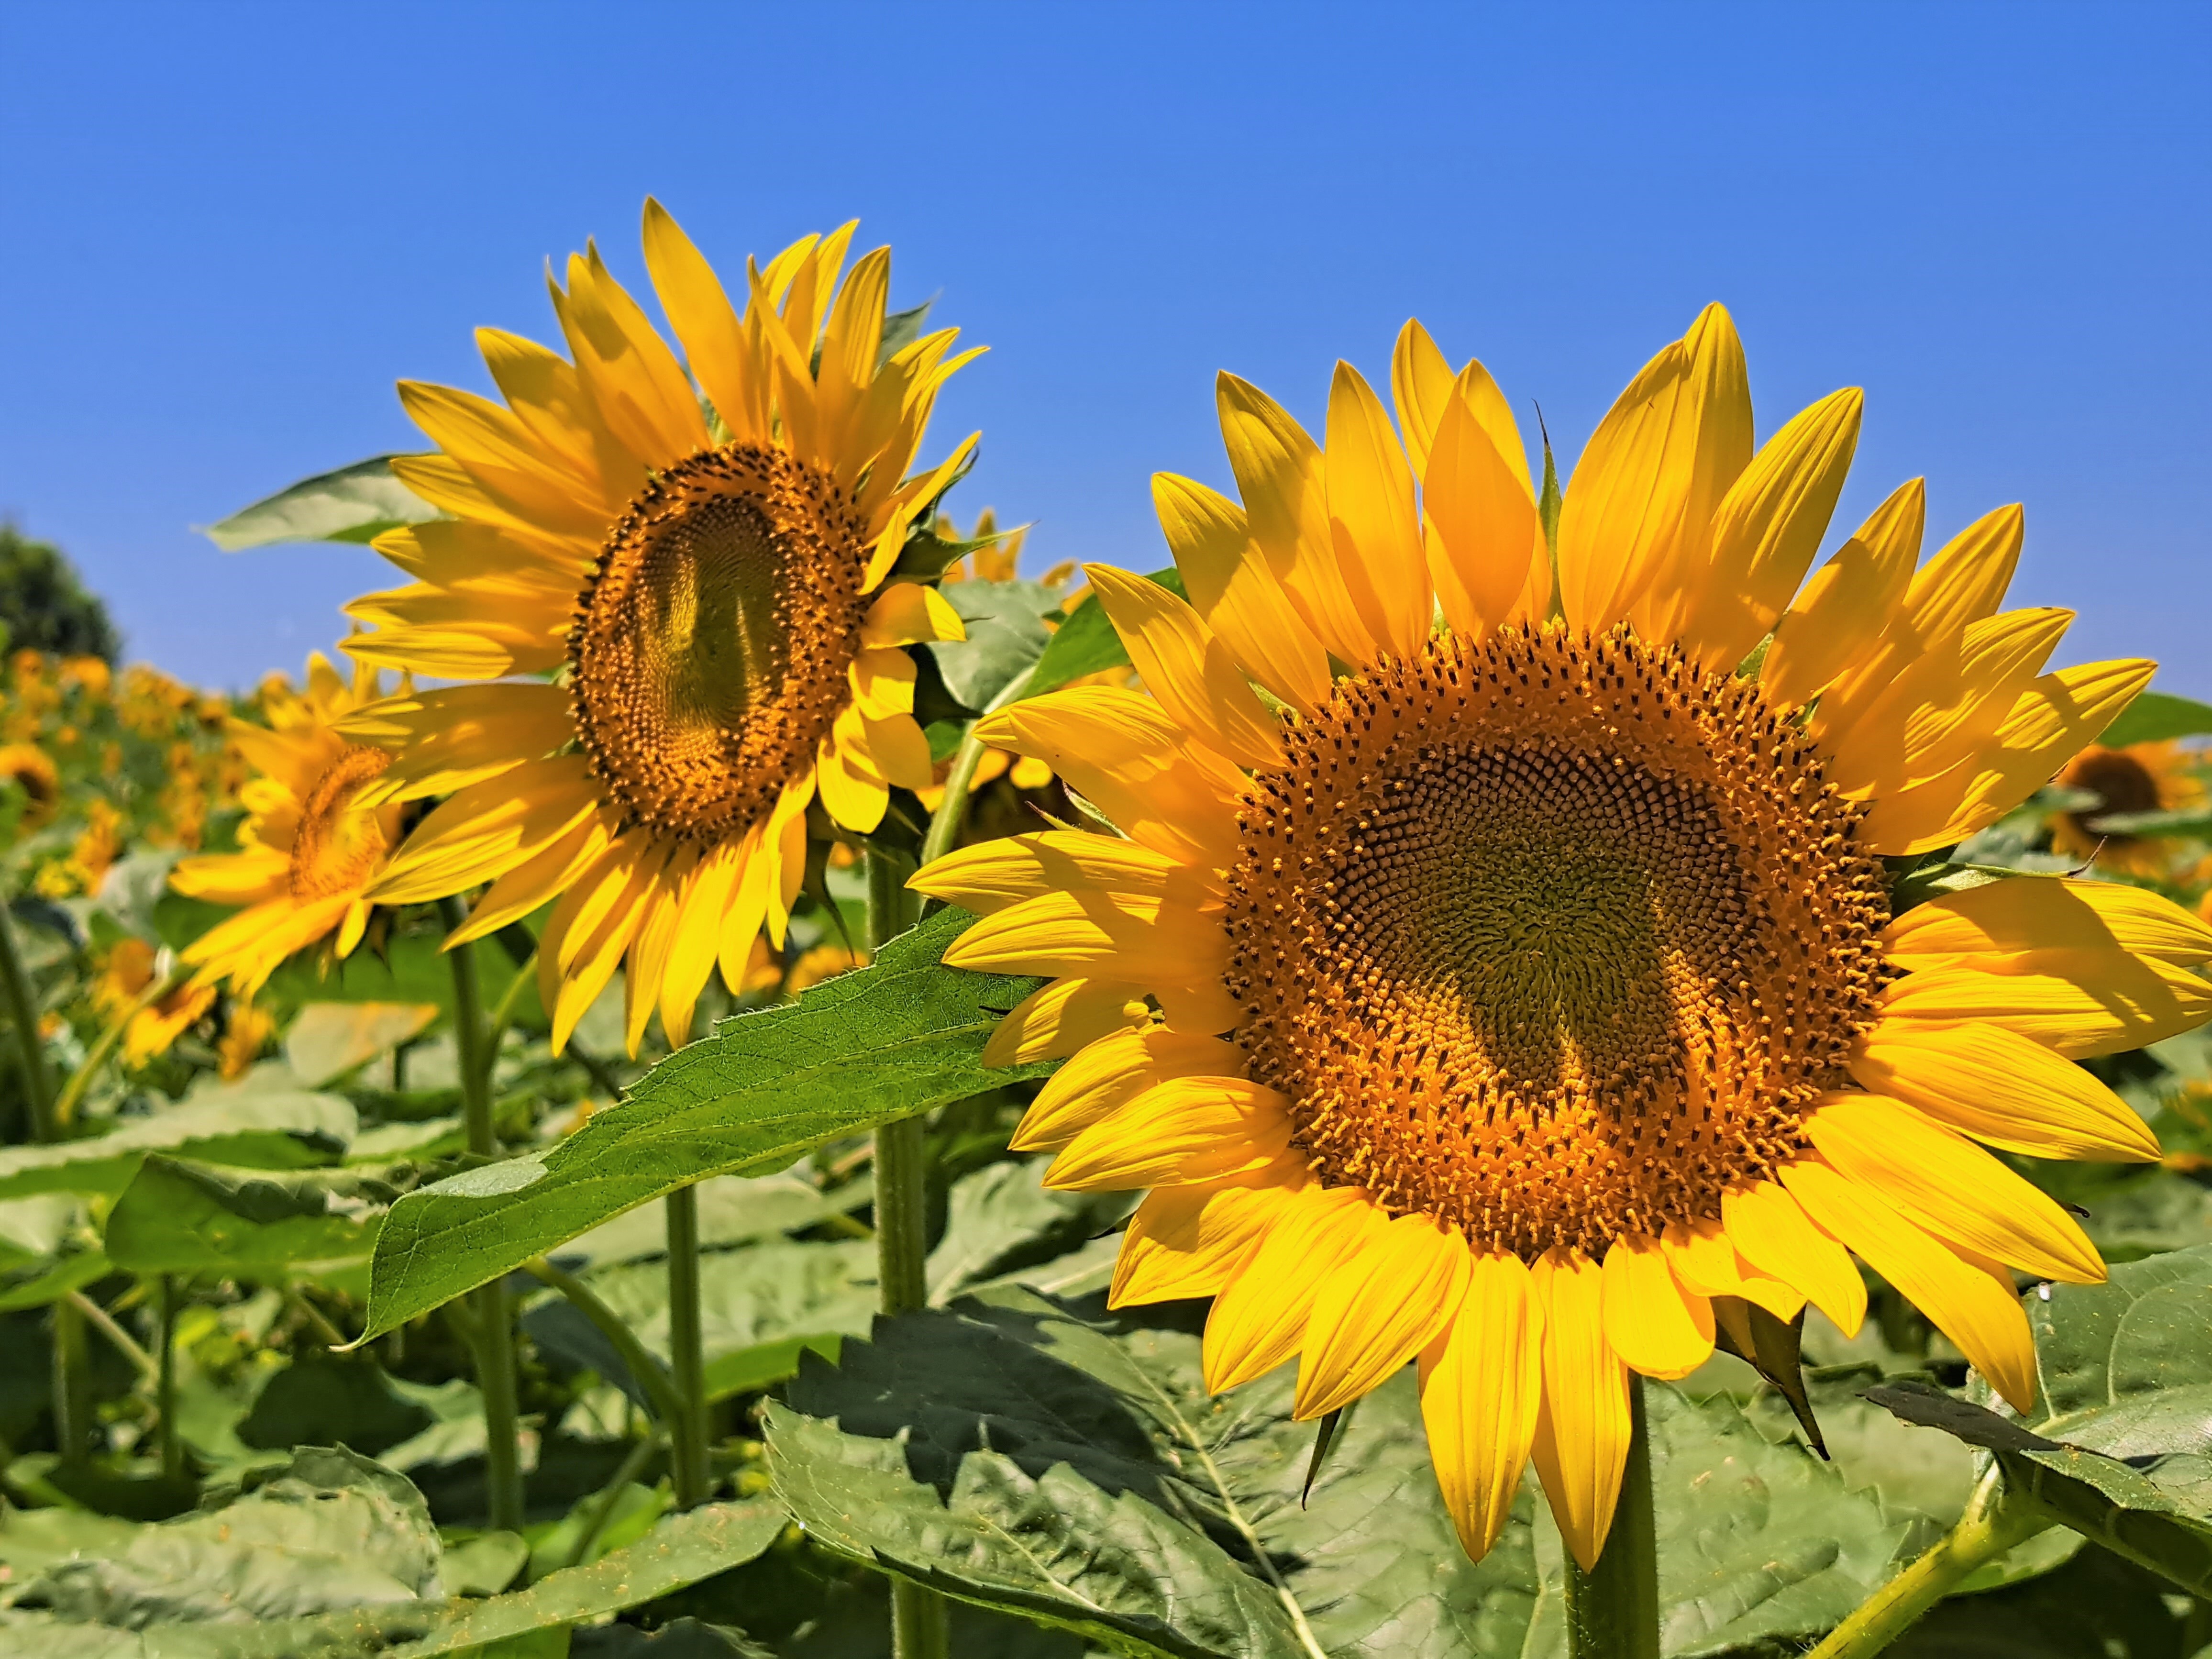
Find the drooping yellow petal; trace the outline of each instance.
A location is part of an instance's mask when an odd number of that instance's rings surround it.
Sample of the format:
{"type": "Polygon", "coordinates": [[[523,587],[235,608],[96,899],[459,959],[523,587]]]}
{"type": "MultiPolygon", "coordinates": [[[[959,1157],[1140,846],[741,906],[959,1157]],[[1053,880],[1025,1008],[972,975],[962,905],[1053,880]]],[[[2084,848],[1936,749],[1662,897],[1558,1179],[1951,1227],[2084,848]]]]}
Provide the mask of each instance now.
{"type": "Polygon", "coordinates": [[[1611,1526],[1631,1437],[1632,1421],[1627,1370],[1607,1338],[1603,1316],[1604,1273],[1599,1264],[1578,1254],[1569,1255],[1555,1250],[1537,1260],[1531,1281],[1545,1309],[1542,1343],[1543,1402],[1531,1449],[1552,1513],[1571,1552],[1586,1571],[1595,1565],[1611,1526]]]}
{"type": "Polygon", "coordinates": [[[1224,372],[1217,379],[1217,399],[1225,447],[1242,495],[1251,536],[1302,618],[1328,650],[1348,663],[1371,661],[1376,647],[1340,571],[1329,522],[1324,462],[1320,448],[1288,413],[1255,386],[1224,372]]]}
{"type": "Polygon", "coordinates": [[[1026,1111],[1011,1144],[1015,1151],[1058,1150],[1083,1130],[1159,1082],[1179,1077],[1238,1077],[1245,1066],[1241,1050],[1215,1036],[1175,1032],[1155,1025],[1143,1030],[1116,1030],[1086,1045],[1048,1079],[1026,1111]]]}
{"type": "Polygon", "coordinates": [[[1022,1000],[997,1024],[982,1053],[984,1066],[1005,1066],[1068,1056],[1098,1038],[1149,1022],[1151,1016],[1145,1002],[1146,988],[1082,977],[1054,980],[1022,1000]]]}
{"type": "Polygon", "coordinates": [[[1542,1310],[1522,1262],[1511,1255],[1488,1251],[1474,1257],[1466,1291],[1449,1333],[1421,1378],[1423,1415],[1437,1481],[1463,1546],[1470,1558],[1480,1561],[1494,1546],[1511,1510],[1534,1437],[1542,1395],[1542,1310]]]}
{"type": "Polygon", "coordinates": [[[1286,1103],[1279,1093],[1241,1078],[1175,1078],[1156,1085],[1081,1132],[1057,1155],[1044,1180],[1047,1186],[1065,1190],[1112,1190],[1210,1181],[1256,1171],[1272,1164],[1288,1146],[1291,1127],[1286,1103]]]}
{"type": "Polygon", "coordinates": [[[1418,1212],[1400,1216],[1375,1231],[1319,1282],[1308,1324],[1293,1410],[1294,1417],[1307,1421],[1358,1400],[1409,1362],[1448,1327],[1465,1294],[1471,1258],[1463,1237],[1418,1212]]]}
{"type": "Polygon", "coordinates": [[[1164,472],[1152,479],[1155,508],[1193,607],[1251,675],[1286,702],[1310,712],[1328,693],[1329,676],[1326,649],[1297,611],[1250,536],[1243,508],[1202,484],[1164,472]]]}
{"type": "Polygon", "coordinates": [[[1693,1227],[1680,1221],[1670,1224],[1660,1241],[1668,1263],[1683,1290],[1709,1299],[1735,1297],[1757,1303],[1785,1322],[1795,1317],[1808,1299],[1802,1291],[1759,1271],[1735,1248],[1721,1222],[1708,1218],[1693,1227]]]}
{"type": "Polygon", "coordinates": [[[1041,759],[1126,834],[1153,850],[1186,862],[1225,868],[1235,854],[1234,803],[1243,777],[1224,761],[1207,765],[1203,752],[1191,750],[1171,720],[1150,699],[1119,688],[1085,685],[1021,702],[980,721],[974,729],[981,741],[1041,759]]]}
{"type": "Polygon", "coordinates": [[[1328,407],[1324,469],[1331,534],[1337,566],[1370,639],[1402,657],[1415,651],[1431,631],[1431,593],[1414,496],[1414,481],[1390,418],[1368,382],[1349,364],[1340,361],[1334,372],[1328,407]]]}
{"type": "Polygon", "coordinates": [[[1681,1285],[1670,1267],[1660,1240],[1632,1233],[1615,1239],[1606,1255],[1603,1267],[1603,1322],[1607,1340],[1623,1362],[1645,1375],[1668,1380],[1685,1376],[1711,1357],[1714,1344],[1712,1313],[1707,1298],[1681,1285]]]}
{"type": "Polygon", "coordinates": [[[2036,1274],[2068,1283],[2100,1283],[2106,1277],[2101,1257],[2076,1223],[2049,1197],[1964,1137],[1893,1099],[1855,1091],[1836,1091],[1825,1096],[1805,1119],[1805,1132],[1828,1162],[1846,1176],[1878,1192],[1900,1212],[1937,1236],[2036,1274]]]}
{"type": "Polygon", "coordinates": [[[1131,842],[1079,831],[1054,830],[977,842],[933,861],[908,882],[911,890],[984,915],[1054,891],[1095,891],[1121,900],[1148,899],[1194,908],[1223,895],[1219,878],[1131,842]]]}
{"type": "Polygon", "coordinates": [[[1127,648],[1132,663],[1152,694],[1184,729],[1242,767],[1279,767],[1283,759],[1278,723],[1255,696],[1229,649],[1188,604],[1158,584],[1103,564],[1085,564],[1085,574],[1127,648]]]}
{"type": "Polygon", "coordinates": [[[2181,966],[2212,962],[2212,926],[2157,892],[2117,883],[2029,875],[2011,877],[1927,901],[1893,921],[1881,936],[1885,957],[1898,967],[1918,970],[1962,957],[2055,948],[2129,951],[2181,966]]]}
{"type": "Polygon", "coordinates": [[[1300,1352],[1320,1282],[1336,1264],[1358,1251],[1389,1220],[1358,1188],[1327,1188],[1312,1182],[1291,1194],[1246,1263],[1215,1301],[1206,1322],[1201,1352],[1206,1387],[1218,1395],[1265,1374],[1300,1352]]]}
{"type": "Polygon", "coordinates": [[[1842,1239],[1945,1333],[2006,1401],[2023,1414],[2032,1408],[2036,1396],[2034,1348],[2028,1322],[2008,1279],[1966,1259],[1935,1239],[1869,1188],[1850,1180],[1819,1157],[1794,1162],[1783,1171],[1785,1184],[1821,1226],[1842,1239]]]}
{"type": "Polygon", "coordinates": [[[1856,1334],[1867,1310],[1867,1292],[1863,1279],[1842,1246],[1813,1221],[1785,1188],[1771,1180],[1733,1187],[1723,1195],[1723,1221],[1730,1242],[1744,1258],[1764,1273],[1801,1290],[1848,1336],[1856,1334]]]}
{"type": "Polygon", "coordinates": [[[697,1000],[713,975],[718,961],[722,933],[743,868],[747,849],[744,839],[739,838],[716,843],[701,860],[682,894],[674,937],[669,949],[660,982],[660,1011],[664,1030],[672,1046],[679,1046],[688,1038],[697,1000]]]}
{"type": "Polygon", "coordinates": [[[1216,1184],[1161,1188],[1150,1194],[1139,1206],[1124,1233],[1108,1299],[1109,1307],[1118,1308],[1216,1294],[1279,1218],[1288,1200],[1306,1181],[1302,1161],[1292,1158],[1263,1173],[1216,1184]]]}
{"type": "Polygon", "coordinates": [[[1948,1025],[1883,1021],[1860,1040],[1850,1060],[1852,1077],[1865,1088],[1900,1099],[1978,1140],[2029,1156],[2057,1158],[2154,1161],[2161,1155],[2158,1140],[2138,1114],[2087,1070],[2021,1034],[1984,1023],[1948,1025]]]}
{"type": "Polygon", "coordinates": [[[2134,1050],[2212,1019],[2212,985],[2182,968],[2117,951],[2056,949],[2024,951],[2013,956],[1966,958],[1913,972],[1885,989],[1882,997],[1883,1020],[1942,1024],[1985,1021],[2026,1036],[2072,1059],[2134,1050]]]}

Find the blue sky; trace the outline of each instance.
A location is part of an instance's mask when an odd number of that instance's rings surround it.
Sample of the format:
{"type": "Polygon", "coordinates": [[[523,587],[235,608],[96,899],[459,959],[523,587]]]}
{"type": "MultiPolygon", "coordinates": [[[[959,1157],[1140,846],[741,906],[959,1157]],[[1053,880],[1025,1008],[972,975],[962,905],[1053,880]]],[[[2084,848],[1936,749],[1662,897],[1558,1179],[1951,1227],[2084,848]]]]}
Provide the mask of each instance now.
{"type": "Polygon", "coordinates": [[[1036,521],[1034,556],[1164,564],[1146,480],[1162,468],[1226,483],[1210,386],[1223,366],[1268,387],[1317,429],[1332,362],[1346,356],[1382,382],[1398,325],[1418,313],[1454,358],[1480,356],[1523,412],[1540,402],[1565,463],[1634,368],[1713,298],[1729,305],[1747,343],[1761,433],[1838,384],[1867,387],[1867,422],[1836,538],[1903,477],[1926,473],[1934,537],[2003,501],[2026,501],[2029,540],[2014,599],[2080,609],[2064,657],[2156,654],[2166,688],[2212,696],[2212,6],[2189,4],[1455,6],[459,4],[9,4],[0,19],[0,512],[66,548],[114,606],[131,653],[207,684],[242,685],[338,635],[344,599],[398,578],[366,550],[303,546],[227,556],[188,530],[310,471],[419,443],[391,390],[402,375],[489,389],[470,343],[478,323],[552,337],[542,264],[595,236],[619,275],[639,278],[638,210],[657,193],[719,264],[857,216],[864,245],[893,244],[895,302],[938,296],[938,318],[994,349],[941,401],[936,448],[981,427],[983,464],[952,504],[1036,521]]]}

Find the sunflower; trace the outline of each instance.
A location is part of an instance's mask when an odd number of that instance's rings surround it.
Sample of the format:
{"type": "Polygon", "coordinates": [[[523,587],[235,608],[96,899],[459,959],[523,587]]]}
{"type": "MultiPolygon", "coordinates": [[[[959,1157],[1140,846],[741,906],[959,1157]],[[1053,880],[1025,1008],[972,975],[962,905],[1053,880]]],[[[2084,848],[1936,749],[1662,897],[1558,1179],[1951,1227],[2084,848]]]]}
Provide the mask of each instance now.
{"type": "Polygon", "coordinates": [[[2100,805],[2090,810],[2055,813],[2051,822],[2053,849],[2116,873],[2156,878],[2169,873],[2172,842],[2159,836],[2096,830],[2091,823],[2106,815],[2172,810],[2203,804],[2206,793],[2194,769],[2196,757],[2172,741],[2154,741],[2111,750],[2094,744],[2075,755],[2057,776],[2058,784],[2097,795],[2100,805]]]}
{"type": "Polygon", "coordinates": [[[385,696],[380,673],[372,666],[356,666],[350,685],[319,653],[309,658],[306,693],[265,700],[269,726],[232,721],[230,740],[258,774],[238,792],[249,816],[238,832],[239,852],[184,859],[171,874],[171,885],[185,896],[246,908],[185,948],[182,960],[198,968],[195,987],[227,978],[240,999],[250,999],[288,957],[327,938],[331,958],[347,957],[363,937],[374,907],[368,891],[398,839],[402,808],[396,804],[363,805],[364,787],[383,775],[392,757],[383,750],[350,741],[336,728],[340,719],[385,696]]]}
{"type": "Polygon", "coordinates": [[[672,218],[647,202],[645,261],[690,372],[592,251],[573,258],[552,296],[571,356],[488,329],[477,337],[505,406],[456,390],[404,382],[402,401],[442,453],[393,463],[410,489],[453,516],[380,537],[377,548],[420,580],[350,607],[377,629],[349,643],[356,659],[473,683],[391,703],[351,726],[398,750],[372,799],[451,794],[414,833],[374,890],[387,901],[427,899],[490,883],[453,943],[483,935],[557,898],[539,943],[538,971],[556,1052],[623,959],[631,1052],[656,1005],[672,1044],[687,1038],[696,1000],[717,964],[734,991],[763,927],[779,947],[805,872],[809,804],[851,832],[878,828],[892,786],[929,786],[929,745],[911,714],[916,667],[905,646],[963,635],[959,619],[933,588],[891,577],[908,532],[969,461],[972,436],[937,469],[908,478],[939,386],[975,353],[947,356],[956,330],[900,343],[885,331],[890,250],[869,252],[838,281],[854,227],[800,240],[761,269],[750,264],[743,315],[672,218]]]}
{"type": "Polygon", "coordinates": [[[21,822],[25,829],[37,828],[53,817],[60,793],[60,775],[54,760],[34,743],[15,742],[0,745],[0,780],[21,788],[26,799],[21,822]]]}
{"type": "Polygon", "coordinates": [[[2065,1212],[1977,1144],[2055,1158],[2152,1158],[2158,1148],[2138,1116],[2072,1060],[2138,1047],[2212,1014],[2212,929],[2148,892],[2045,877],[1991,881],[1893,915],[1884,859],[1947,848],[2027,798],[2144,686],[2152,665],[2131,660],[2041,672],[2069,613],[1997,609],[2021,543],[2018,509],[1990,514],[1921,565],[1922,486],[1899,489],[1800,592],[1853,453],[1861,396],[1838,392],[1754,447],[1741,346],[1717,306],[1639,374],[1589,439],[1556,520],[1556,573],[1510,407],[1479,363],[1455,375],[1417,323],[1399,340],[1395,423],[1356,370],[1337,367],[1323,447],[1251,385],[1222,376],[1219,413],[1242,505],[1183,477],[1157,477],[1155,500],[1190,600],[1109,567],[1087,571],[1152,695],[1099,686],[1052,693],[992,716],[984,739],[1044,759],[1123,835],[1049,831],[962,849],[922,871],[915,886],[982,915],[945,956],[950,965],[1053,976],[996,1029],[994,1063],[1067,1057],[1024,1117],[1017,1146],[1054,1150],[1054,1187],[1151,1189],[1125,1236],[1112,1292],[1116,1305],[1210,1295],[1204,1373],[1218,1392],[1298,1358],[1295,1412],[1319,1418],[1416,1360],[1433,1459],[1468,1553],[1492,1547],[1531,1457],[1566,1540],[1587,1567],[1608,1533],[1632,1430],[1631,1373],[1680,1378],[1755,1304],[1786,1320],[1809,1301],[1854,1331],[1867,1302],[1852,1252],[1913,1299],[2016,1407],[2034,1392],[2032,1339],[2008,1267],[2069,1282],[2101,1279],[2099,1254],[2065,1212]]]}
{"type": "Polygon", "coordinates": [[[109,1020],[128,1018],[125,1036],[125,1063],[135,1067],[168,1050],[180,1036],[209,1012],[217,994],[214,985],[180,985],[167,994],[149,1000],[161,969],[155,947],[136,937],[125,937],[109,951],[91,990],[95,1008],[109,1020]]]}

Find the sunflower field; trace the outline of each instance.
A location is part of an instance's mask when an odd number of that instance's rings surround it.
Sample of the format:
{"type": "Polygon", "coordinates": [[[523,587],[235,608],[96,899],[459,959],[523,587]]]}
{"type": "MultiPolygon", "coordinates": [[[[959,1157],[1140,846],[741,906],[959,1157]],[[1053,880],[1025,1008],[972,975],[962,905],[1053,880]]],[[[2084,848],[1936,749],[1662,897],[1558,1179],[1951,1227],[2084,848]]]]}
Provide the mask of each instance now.
{"type": "Polygon", "coordinates": [[[1642,367],[1570,466],[1488,374],[1409,322],[1381,374],[1336,365],[1319,435],[1234,374],[1216,386],[1233,496],[1170,471],[1152,478],[1165,558],[1055,568],[980,504],[979,435],[931,445],[937,391],[975,356],[843,228],[718,269],[648,201],[643,295],[580,254],[551,283],[553,345],[480,330],[493,398],[403,381],[424,447],[306,478],[211,527],[219,545],[368,542],[394,568],[292,676],[223,692],[19,638],[0,705],[0,1651],[67,1659],[943,1658],[1653,1659],[1677,1656],[2197,1655],[2212,1630],[2212,708],[2153,689],[2153,663],[2067,658],[2068,610],[2004,605],[2027,530],[2018,506],[1936,527],[1911,479],[1856,528],[1832,522],[1860,432],[1856,388],[1754,428],[1742,344],[1718,305],[1642,367]]]}

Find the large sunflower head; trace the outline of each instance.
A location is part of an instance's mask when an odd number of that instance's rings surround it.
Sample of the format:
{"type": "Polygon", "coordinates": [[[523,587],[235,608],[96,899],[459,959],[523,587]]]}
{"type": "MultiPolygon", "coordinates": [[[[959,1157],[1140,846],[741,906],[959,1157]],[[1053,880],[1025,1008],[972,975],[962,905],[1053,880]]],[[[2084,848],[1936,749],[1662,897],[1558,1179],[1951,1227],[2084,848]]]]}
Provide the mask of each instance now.
{"type": "Polygon", "coordinates": [[[402,809],[397,803],[366,801],[367,792],[391,764],[388,751],[342,735],[338,722],[386,695],[378,669],[356,664],[349,684],[319,653],[310,657],[304,694],[265,701],[268,726],[232,721],[231,743],[255,773],[238,793],[248,815],[238,833],[239,851],[185,859],[172,872],[171,885],[187,896],[244,908],[185,947],[182,960],[198,967],[195,987],[227,978],[238,996],[249,1000],[288,957],[325,940],[331,958],[345,957],[363,938],[374,906],[369,892],[398,842],[402,809]]]}
{"type": "Polygon", "coordinates": [[[374,800],[451,794],[413,834],[375,890],[389,900],[422,900],[490,884],[453,943],[484,934],[557,898],[539,945],[539,975],[557,1049],[624,959],[632,1051],[656,1005],[672,1043],[687,1036],[696,1000],[718,963],[734,991],[763,926],[779,947],[805,872],[809,804],[849,831],[876,830],[893,786],[928,787],[929,746],[911,715],[916,667],[905,647],[961,635],[959,619],[933,588],[892,577],[908,535],[973,454],[972,436],[938,468],[908,477],[939,386],[975,353],[949,356],[957,330],[920,335],[886,325],[890,251],[876,249],[841,275],[854,227],[804,239],[747,274],[741,309],[667,213],[647,203],[645,259],[681,358],[592,250],[572,258],[551,295],[568,355],[489,329],[477,337],[504,404],[444,387],[404,382],[401,398],[440,452],[393,463],[410,488],[451,516],[384,536],[375,545],[418,580],[350,608],[375,630],[348,645],[357,659],[473,684],[395,702],[349,728],[398,749],[374,800]]]}
{"type": "Polygon", "coordinates": [[[2016,805],[2084,746],[2149,678],[2143,661],[2043,671],[2069,613],[1998,609],[2021,542],[2018,509],[1991,513],[1923,563],[1921,486],[1907,483],[1806,581],[1851,458],[1861,399],[1838,392],[1755,445],[1741,352],[1718,307],[1638,374],[1589,440],[1557,510],[1555,553],[1508,404],[1479,363],[1454,374],[1417,324],[1399,341],[1391,412],[1354,369],[1338,366],[1321,445],[1261,392],[1224,374],[1219,414],[1242,501],[1163,474],[1155,499],[1189,600],[1111,568],[1088,571],[1151,694],[1096,686],[1040,696],[988,720],[984,739],[1044,760],[1123,834],[1052,832],[966,848],[925,869],[915,886],[981,914],[947,962],[1054,976],[999,1028],[994,1060],[1067,1057],[1024,1120],[1019,1145],[1057,1150],[1048,1181],[1067,1188],[1152,1188],[1126,1235],[1113,1294],[1121,1304],[1212,1294],[1205,1366],[1218,1389],[1298,1358],[1297,1413],[1331,1412],[1417,1359],[1437,1473],[1471,1553],[1490,1547],[1532,1455],[1565,1536],[1587,1566],[1608,1531],[1631,1429],[1628,1375],[1685,1376],[1757,1306],[1788,1320],[1809,1301],[1853,1330],[1867,1298],[1852,1251],[1917,1302],[2014,1404],[2033,1395],[2033,1352],[2008,1268],[2074,1281],[2102,1277],[2098,1255],[2070,1217],[1976,1142],[2045,1157],[2155,1157],[2145,1125],[2072,1059],[2136,1047],[2212,1014],[2212,929],[2147,892],[2041,877],[1990,882],[1893,913],[1886,862],[1950,846],[2016,805]]]}

